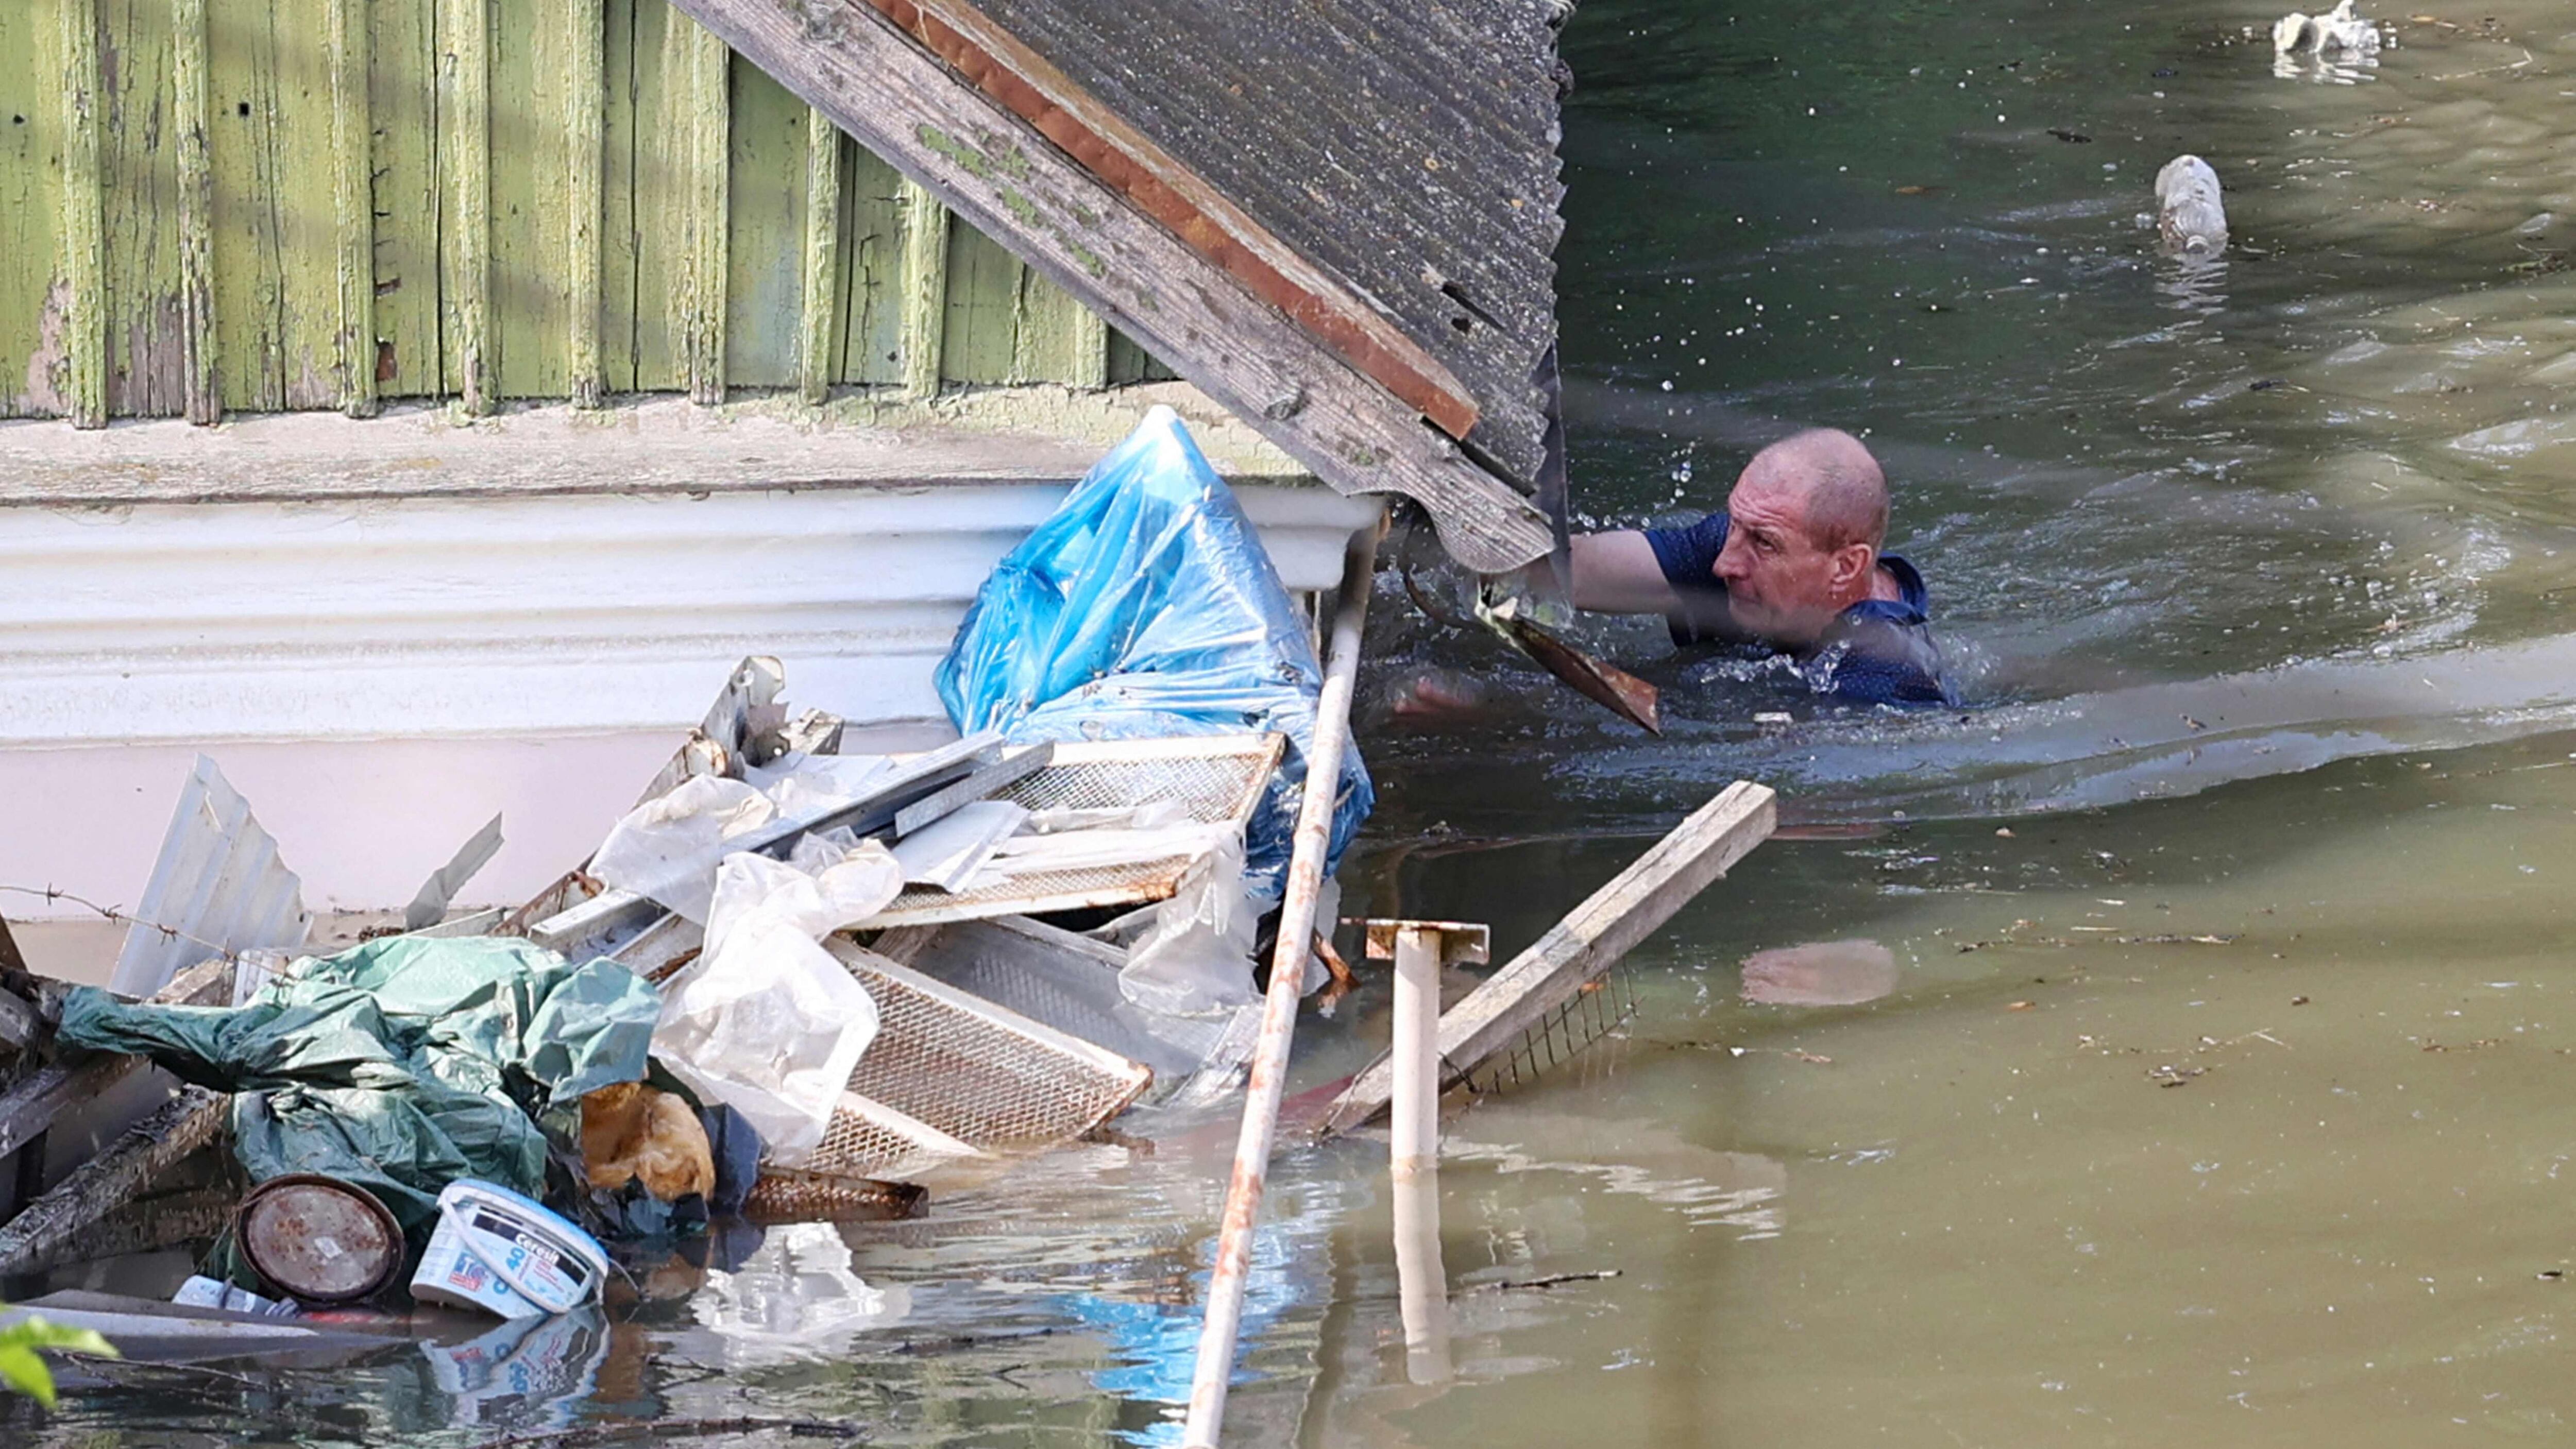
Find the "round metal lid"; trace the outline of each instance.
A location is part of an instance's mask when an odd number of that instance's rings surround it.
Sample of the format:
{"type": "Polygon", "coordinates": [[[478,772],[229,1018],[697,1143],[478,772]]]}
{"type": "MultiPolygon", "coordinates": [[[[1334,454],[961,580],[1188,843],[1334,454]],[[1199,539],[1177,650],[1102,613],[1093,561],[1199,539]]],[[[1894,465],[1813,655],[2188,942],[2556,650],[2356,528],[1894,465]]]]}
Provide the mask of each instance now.
{"type": "Polygon", "coordinates": [[[236,1237],[251,1267],[271,1285],[304,1303],[343,1304],[375,1293],[392,1280],[405,1257],[405,1241],[395,1218],[373,1195],[354,1185],[312,1175],[289,1175],[262,1183],[246,1197],[236,1217],[236,1237]]]}

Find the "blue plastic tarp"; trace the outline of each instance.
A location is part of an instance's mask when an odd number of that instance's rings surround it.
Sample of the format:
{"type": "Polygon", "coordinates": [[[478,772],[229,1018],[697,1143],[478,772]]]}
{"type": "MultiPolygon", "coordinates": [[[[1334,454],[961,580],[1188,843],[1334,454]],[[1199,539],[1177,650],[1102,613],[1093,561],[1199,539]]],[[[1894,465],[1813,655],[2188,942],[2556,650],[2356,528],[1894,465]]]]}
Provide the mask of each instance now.
{"type": "MultiPolygon", "coordinates": [[[[1273,897],[1281,893],[1323,677],[1307,627],[1240,506],[1170,408],[1158,406],[1074,487],[1057,511],[1000,562],[981,589],[934,677],[943,702],[961,734],[998,727],[1013,741],[1112,739],[1275,731],[1290,739],[1289,756],[1252,818],[1247,837],[1247,874],[1273,897]]],[[[1366,769],[1355,748],[1345,752],[1329,853],[1334,863],[1365,821],[1374,799],[1366,769]]]]}

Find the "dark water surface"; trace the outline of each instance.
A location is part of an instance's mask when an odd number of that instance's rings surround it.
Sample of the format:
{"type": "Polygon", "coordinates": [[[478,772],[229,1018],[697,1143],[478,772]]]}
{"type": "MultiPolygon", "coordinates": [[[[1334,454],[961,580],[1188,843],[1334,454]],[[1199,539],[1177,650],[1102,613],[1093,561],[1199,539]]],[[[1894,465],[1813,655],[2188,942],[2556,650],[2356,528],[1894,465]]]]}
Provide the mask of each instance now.
{"type": "MultiPolygon", "coordinates": [[[[1492,921],[1498,952],[1521,947],[1680,813],[1739,775],[1780,786],[1788,816],[1842,833],[1768,844],[1632,959],[1641,1014],[1628,1037],[1450,1123],[1441,1182],[1454,1375],[1431,1383],[1403,1345],[1381,1144],[1294,1150],[1275,1169],[1230,1443],[2001,1445],[2563,1443],[2576,1434],[2575,1291],[2576,979],[2563,966],[2576,864],[2576,374],[2575,11],[2559,0],[2391,11],[2399,42],[2371,71],[2275,74],[2263,7],[2209,0],[2137,6],[2031,0],[1784,6],[1592,0],[1572,21],[1564,316],[1578,506],[1603,526],[1714,505],[1751,447],[1789,423],[1864,431],[1898,485],[1894,544],[1923,567],[1976,709],[1910,717],[1838,714],[1775,674],[1674,659],[1650,624],[1588,625],[1587,639],[1666,683],[1670,736],[1643,740],[1499,653],[1381,602],[1375,682],[1442,666],[1493,699],[1473,723],[1370,734],[1383,800],[1345,910],[1492,921]],[[1860,1006],[1751,1005],[1738,998],[1740,964],[1755,951],[1856,938],[1894,960],[1893,993],[1860,1006]],[[2156,167],[2190,149],[2225,178],[2238,251],[2201,272],[2156,260],[2140,222],[2156,167]]],[[[926,1223],[774,1232],[742,1261],[653,1272],[606,1321],[516,1345],[405,1347],[349,1369],[120,1374],[44,1421],[0,1410],[0,1441],[66,1445],[479,1443],[566,1425],[747,1414],[860,1423],[877,1443],[1175,1444],[1231,1126],[1165,1123],[1154,1154],[1087,1146],[995,1179],[938,1183],[926,1223]]],[[[1305,1026],[1301,1085],[1349,1072],[1386,1033],[1379,994],[1305,1026]]]]}

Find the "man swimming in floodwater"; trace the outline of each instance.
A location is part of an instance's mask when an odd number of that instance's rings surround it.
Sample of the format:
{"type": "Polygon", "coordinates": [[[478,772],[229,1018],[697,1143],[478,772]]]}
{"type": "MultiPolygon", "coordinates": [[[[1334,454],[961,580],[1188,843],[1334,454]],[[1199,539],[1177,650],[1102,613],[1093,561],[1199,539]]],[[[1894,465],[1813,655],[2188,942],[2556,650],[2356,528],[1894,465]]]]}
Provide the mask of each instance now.
{"type": "Polygon", "coordinates": [[[1859,439],[1838,430],[1816,428],[1764,447],[1740,473],[1725,507],[1688,526],[1575,536],[1571,541],[1571,600],[1587,611],[1664,615],[1677,646],[1719,645],[1751,658],[1791,655],[1813,688],[1857,703],[1901,705],[1957,704],[1929,625],[1926,586],[1920,573],[1901,557],[1881,554],[1889,515],[1888,490],[1880,467],[1859,439]]]}

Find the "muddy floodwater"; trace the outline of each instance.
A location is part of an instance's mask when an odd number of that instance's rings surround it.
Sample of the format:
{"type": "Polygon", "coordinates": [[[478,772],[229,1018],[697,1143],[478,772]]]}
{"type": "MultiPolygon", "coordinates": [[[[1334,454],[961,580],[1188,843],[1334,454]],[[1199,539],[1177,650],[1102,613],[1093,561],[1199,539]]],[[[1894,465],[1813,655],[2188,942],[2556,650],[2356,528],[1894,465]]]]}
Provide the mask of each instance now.
{"type": "MultiPolygon", "coordinates": [[[[1674,656],[1652,622],[1586,624],[1582,639],[1661,683],[1671,730],[1650,740],[1382,593],[1365,731],[1382,807],[1345,877],[1346,911],[1491,921],[1500,960],[1729,779],[1774,784],[1790,826],[1630,959],[1638,1016],[1623,1034],[1449,1121],[1439,1182],[1452,1333],[1445,1380],[1405,1351],[1381,1139],[1295,1149],[1274,1169],[1228,1442],[1329,1445],[2389,1445],[2576,1441],[2576,629],[2576,12],[2560,0],[2373,6],[2395,39],[2373,66],[2275,65],[2268,9],[2218,0],[1773,5],[1590,0],[1571,21],[1563,319],[1576,499],[1587,526],[1630,525],[1714,506],[1750,448],[1791,422],[1863,431],[1896,484],[1892,546],[1923,568],[1969,708],[1903,716],[1836,711],[1781,670],[1674,656]],[[2152,176],[2189,150],[2224,180],[2235,242],[2224,263],[2190,269],[2152,255],[2152,176]],[[1470,710],[1427,723],[1389,703],[1427,668],[1470,710]]],[[[640,1274],[611,1312],[525,1340],[405,1345],[335,1369],[114,1370],[47,1419],[0,1409],[13,1444],[467,1444],[642,1417],[813,1419],[889,1444],[1177,1444],[1231,1123],[1152,1122],[1152,1146],[1090,1144],[991,1178],[934,1183],[932,1216],[905,1225],[771,1230],[640,1274]]],[[[1305,1023],[1297,1090],[1353,1071],[1386,1035],[1382,989],[1305,1023]]],[[[159,1259],[73,1272],[64,1281],[147,1283],[184,1265],[159,1259]]]]}

